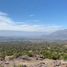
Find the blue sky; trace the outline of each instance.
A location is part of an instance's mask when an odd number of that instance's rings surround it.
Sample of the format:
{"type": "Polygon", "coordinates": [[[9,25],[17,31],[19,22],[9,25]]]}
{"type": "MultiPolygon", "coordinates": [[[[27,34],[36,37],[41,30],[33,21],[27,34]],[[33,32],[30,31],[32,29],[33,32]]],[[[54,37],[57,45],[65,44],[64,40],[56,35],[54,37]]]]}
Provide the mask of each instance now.
{"type": "Polygon", "coordinates": [[[47,32],[45,31],[49,32],[53,32],[53,31],[62,29],[67,28],[67,24],[66,26],[67,20],[67,0],[0,0],[0,30],[13,30],[28,31],[39,31],[43,32],[43,31],[47,32]]]}

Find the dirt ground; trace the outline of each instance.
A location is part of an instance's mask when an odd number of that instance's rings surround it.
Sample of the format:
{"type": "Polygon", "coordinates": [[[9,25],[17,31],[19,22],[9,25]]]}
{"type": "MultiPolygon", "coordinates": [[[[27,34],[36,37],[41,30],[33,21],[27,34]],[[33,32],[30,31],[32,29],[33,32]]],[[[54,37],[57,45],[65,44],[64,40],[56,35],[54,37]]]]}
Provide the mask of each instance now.
{"type": "Polygon", "coordinates": [[[56,60],[44,59],[39,59],[41,58],[37,59],[32,57],[29,57],[25,58],[18,58],[11,60],[8,59],[3,61],[0,61],[0,67],[20,67],[21,64],[21,67],[67,67],[67,61],[60,60],[56,60]]]}

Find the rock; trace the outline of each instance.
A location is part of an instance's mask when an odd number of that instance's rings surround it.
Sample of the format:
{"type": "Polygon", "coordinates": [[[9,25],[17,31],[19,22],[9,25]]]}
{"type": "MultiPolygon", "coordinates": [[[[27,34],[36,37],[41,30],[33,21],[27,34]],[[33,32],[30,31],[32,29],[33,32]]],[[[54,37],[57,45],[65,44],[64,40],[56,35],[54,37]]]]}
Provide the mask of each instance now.
{"type": "Polygon", "coordinates": [[[53,62],[54,66],[55,67],[59,67],[61,65],[61,61],[60,60],[56,60],[53,62]]]}
{"type": "Polygon", "coordinates": [[[22,65],[22,67],[27,67],[27,65],[22,65]]]}
{"type": "Polygon", "coordinates": [[[41,55],[36,55],[35,58],[36,56],[36,60],[43,60],[44,57],[41,55]]]}
{"type": "Polygon", "coordinates": [[[9,61],[6,61],[5,64],[9,64],[9,61]]]}
{"type": "Polygon", "coordinates": [[[67,62],[62,62],[61,65],[61,67],[67,67],[67,62]]]}
{"type": "Polygon", "coordinates": [[[46,64],[43,62],[40,63],[33,66],[31,67],[48,67],[47,64],[46,64]]]}

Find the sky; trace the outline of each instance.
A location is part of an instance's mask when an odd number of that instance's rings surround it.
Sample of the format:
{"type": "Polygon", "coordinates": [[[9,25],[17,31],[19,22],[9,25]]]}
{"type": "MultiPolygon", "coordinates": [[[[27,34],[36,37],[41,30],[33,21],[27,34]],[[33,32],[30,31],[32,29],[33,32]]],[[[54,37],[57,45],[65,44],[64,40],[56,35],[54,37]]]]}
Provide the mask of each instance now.
{"type": "Polygon", "coordinates": [[[66,29],[67,27],[66,23],[67,25],[67,0],[0,0],[0,30],[8,30],[23,31],[38,32],[53,32],[57,30],[66,29]]]}

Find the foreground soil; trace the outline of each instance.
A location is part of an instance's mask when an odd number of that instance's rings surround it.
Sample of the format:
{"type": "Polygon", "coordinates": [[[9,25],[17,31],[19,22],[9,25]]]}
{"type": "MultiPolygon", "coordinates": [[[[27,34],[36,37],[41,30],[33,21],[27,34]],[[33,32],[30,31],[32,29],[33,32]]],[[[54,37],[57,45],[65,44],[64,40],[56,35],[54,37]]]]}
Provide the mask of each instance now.
{"type": "Polygon", "coordinates": [[[20,57],[15,59],[11,59],[10,61],[9,56],[8,56],[4,59],[6,60],[0,61],[0,67],[67,67],[67,61],[59,60],[57,60],[45,59],[33,57],[20,57]]]}

